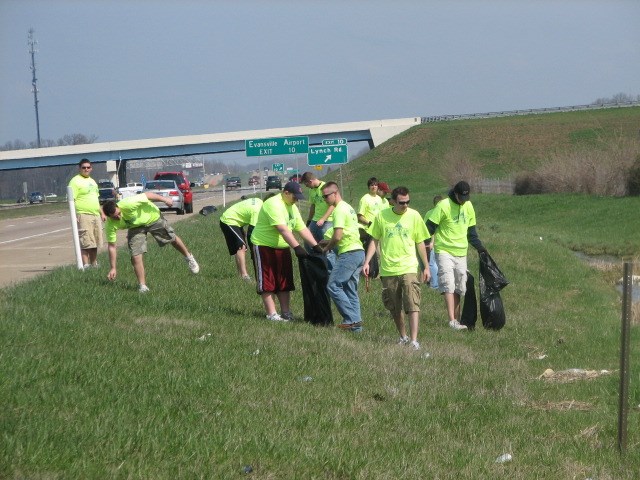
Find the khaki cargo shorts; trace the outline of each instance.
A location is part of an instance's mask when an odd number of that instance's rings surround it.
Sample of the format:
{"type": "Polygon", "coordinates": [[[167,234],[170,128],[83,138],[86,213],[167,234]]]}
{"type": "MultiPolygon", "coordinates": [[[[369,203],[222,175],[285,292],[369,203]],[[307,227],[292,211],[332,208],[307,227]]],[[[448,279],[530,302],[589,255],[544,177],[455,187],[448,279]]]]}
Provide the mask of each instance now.
{"type": "Polygon", "coordinates": [[[157,221],[150,225],[132,228],[128,230],[127,240],[131,256],[136,256],[147,252],[147,234],[151,234],[158,244],[161,247],[167,244],[172,243],[177,239],[174,231],[162,215],[157,221]]]}
{"type": "Polygon", "coordinates": [[[385,308],[390,311],[392,315],[397,315],[403,311],[406,313],[420,311],[421,295],[421,287],[417,273],[411,273],[402,275],[385,277],[381,277],[382,285],[382,298],[385,308]]]}
{"type": "Polygon", "coordinates": [[[78,224],[78,232],[80,247],[82,249],[92,249],[101,247],[103,245],[102,224],[101,216],[82,213],[77,214],[78,224]]]}

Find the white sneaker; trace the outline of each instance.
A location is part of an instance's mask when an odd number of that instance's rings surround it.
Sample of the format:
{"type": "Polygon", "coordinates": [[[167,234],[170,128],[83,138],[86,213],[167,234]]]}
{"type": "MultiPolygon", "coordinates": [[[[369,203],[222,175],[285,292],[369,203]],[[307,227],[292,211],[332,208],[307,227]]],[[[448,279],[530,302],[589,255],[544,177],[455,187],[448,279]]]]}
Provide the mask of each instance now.
{"type": "Polygon", "coordinates": [[[283,312],[281,315],[282,318],[287,321],[294,321],[294,317],[292,313],[290,312],[283,312]]]}
{"type": "Polygon", "coordinates": [[[245,282],[250,283],[252,283],[252,280],[250,276],[249,275],[245,275],[240,278],[245,282]]]}
{"type": "Polygon", "coordinates": [[[467,330],[467,326],[465,325],[460,324],[458,320],[453,320],[449,322],[449,326],[453,329],[458,331],[463,330],[467,330]]]}
{"type": "Polygon", "coordinates": [[[274,321],[285,322],[289,321],[288,320],[282,317],[276,312],[275,313],[268,315],[266,315],[267,320],[274,321]]]}
{"type": "Polygon", "coordinates": [[[185,256],[185,260],[188,264],[188,266],[190,270],[193,274],[197,274],[198,273],[200,269],[198,264],[193,255],[190,255],[186,257],[185,256]]]}
{"type": "Polygon", "coordinates": [[[139,286],[139,293],[145,293],[150,291],[150,290],[145,284],[139,286]]]}
{"type": "Polygon", "coordinates": [[[419,342],[416,340],[410,342],[410,346],[415,350],[420,350],[421,347],[420,346],[419,342]]]}
{"type": "Polygon", "coordinates": [[[397,345],[401,345],[403,346],[408,344],[410,340],[408,336],[405,335],[405,336],[399,338],[397,345]]]}

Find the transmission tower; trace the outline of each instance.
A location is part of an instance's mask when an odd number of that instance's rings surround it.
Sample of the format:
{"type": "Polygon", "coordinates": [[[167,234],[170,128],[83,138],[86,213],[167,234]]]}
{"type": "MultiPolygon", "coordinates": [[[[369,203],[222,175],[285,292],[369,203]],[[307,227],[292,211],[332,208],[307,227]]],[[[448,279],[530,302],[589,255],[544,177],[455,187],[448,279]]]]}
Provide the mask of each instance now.
{"type": "Polygon", "coordinates": [[[32,91],[34,95],[34,102],[36,119],[37,135],[37,147],[41,148],[40,128],[39,124],[38,101],[38,94],[36,73],[35,58],[35,54],[37,51],[35,48],[38,42],[33,38],[34,30],[33,28],[30,28],[28,38],[29,51],[31,58],[32,82],[32,91]]]}

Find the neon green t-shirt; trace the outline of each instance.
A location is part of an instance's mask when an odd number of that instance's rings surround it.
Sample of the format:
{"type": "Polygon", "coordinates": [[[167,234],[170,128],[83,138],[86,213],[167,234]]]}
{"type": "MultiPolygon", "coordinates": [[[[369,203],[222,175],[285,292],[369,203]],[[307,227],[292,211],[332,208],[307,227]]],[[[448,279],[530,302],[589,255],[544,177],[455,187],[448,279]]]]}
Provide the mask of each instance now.
{"type": "Polygon", "coordinates": [[[263,203],[261,199],[254,197],[236,203],[228,208],[221,216],[219,221],[231,226],[243,227],[247,225],[256,225],[257,217],[263,203]]]}
{"type": "Polygon", "coordinates": [[[338,250],[338,254],[356,250],[363,250],[363,246],[359,237],[359,226],[355,210],[345,201],[341,200],[336,206],[333,212],[333,226],[331,230],[338,228],[343,228],[343,234],[341,239],[337,246],[338,250]]]}
{"type": "MultiPolygon", "coordinates": [[[[314,214],[311,221],[316,221],[320,219],[326,212],[329,206],[325,201],[322,195],[322,189],[326,182],[320,181],[318,187],[310,189],[309,198],[309,202],[315,206],[314,214]]],[[[326,219],[326,221],[333,221],[333,214],[326,219]]]]}
{"type": "Polygon", "coordinates": [[[289,205],[285,203],[281,193],[268,199],[264,202],[259,212],[256,224],[251,236],[251,242],[255,245],[265,246],[282,249],[290,247],[277,229],[275,225],[286,225],[289,230],[294,231],[298,231],[303,230],[306,226],[296,205],[289,205]]]}
{"type": "Polygon", "coordinates": [[[78,213],[100,216],[99,191],[97,183],[91,178],[78,174],[70,180],[69,185],[72,188],[76,211],[78,213]]]}
{"type": "Polygon", "coordinates": [[[381,258],[380,267],[380,277],[403,275],[416,272],[418,268],[418,259],[416,253],[416,245],[429,239],[430,235],[423,220],[417,211],[410,208],[402,215],[396,214],[391,207],[382,211],[376,216],[370,229],[371,236],[380,241],[381,258]]]}
{"type": "Polygon", "coordinates": [[[105,225],[106,237],[108,243],[116,243],[116,230],[127,229],[150,225],[157,221],[160,217],[160,211],[157,206],[150,201],[144,193],[142,193],[122,199],[116,204],[121,211],[120,221],[108,218],[105,225]]]}
{"type": "MultiPolygon", "coordinates": [[[[372,222],[377,215],[383,208],[383,202],[381,197],[377,195],[372,195],[367,192],[360,200],[358,210],[358,214],[364,216],[367,221],[372,222]]],[[[370,233],[370,228],[366,228],[364,226],[360,226],[360,228],[364,228],[370,233]]]]}
{"type": "Polygon", "coordinates": [[[476,218],[474,208],[469,200],[462,205],[457,204],[449,198],[440,201],[432,211],[428,219],[439,226],[436,231],[434,249],[436,253],[444,252],[457,257],[467,256],[468,245],[467,232],[469,227],[476,225],[476,218]]]}

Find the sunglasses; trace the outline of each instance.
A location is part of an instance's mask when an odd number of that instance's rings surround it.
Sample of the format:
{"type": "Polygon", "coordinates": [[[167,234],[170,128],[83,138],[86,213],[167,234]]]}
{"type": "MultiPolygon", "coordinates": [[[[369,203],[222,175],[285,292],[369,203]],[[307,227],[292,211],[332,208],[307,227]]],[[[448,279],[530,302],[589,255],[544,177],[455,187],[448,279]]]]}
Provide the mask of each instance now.
{"type": "Polygon", "coordinates": [[[85,170],[92,169],[92,166],[82,166],[81,169],[85,170]]]}
{"type": "Polygon", "coordinates": [[[338,192],[335,191],[331,192],[327,194],[323,194],[322,196],[325,200],[326,199],[333,194],[337,193],[338,192]]]}
{"type": "Polygon", "coordinates": [[[410,201],[411,200],[406,200],[408,201],[397,201],[397,204],[400,205],[409,205],[410,201]]]}

